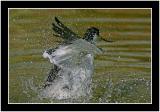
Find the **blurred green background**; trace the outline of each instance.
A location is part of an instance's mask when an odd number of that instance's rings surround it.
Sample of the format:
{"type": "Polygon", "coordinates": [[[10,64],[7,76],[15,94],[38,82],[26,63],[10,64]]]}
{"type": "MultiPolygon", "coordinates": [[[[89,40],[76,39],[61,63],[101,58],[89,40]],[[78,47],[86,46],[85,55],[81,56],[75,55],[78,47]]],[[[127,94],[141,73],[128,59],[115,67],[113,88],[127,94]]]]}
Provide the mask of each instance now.
{"type": "Polygon", "coordinates": [[[65,102],[76,103],[80,102],[89,103],[151,103],[151,9],[9,9],[9,103],[54,103],[58,102],[62,103],[65,102]],[[87,28],[92,26],[96,27],[100,29],[100,35],[104,38],[108,38],[116,42],[111,43],[99,42],[97,45],[105,50],[104,54],[95,56],[95,69],[93,77],[93,91],[91,97],[86,100],[77,100],[61,101],[46,99],[41,99],[38,95],[38,88],[40,88],[44,81],[49,71],[52,66],[50,62],[42,57],[43,50],[50,48],[55,47],[63,40],[53,36],[52,25],[55,15],[67,26],[82,37],[87,28]]]}

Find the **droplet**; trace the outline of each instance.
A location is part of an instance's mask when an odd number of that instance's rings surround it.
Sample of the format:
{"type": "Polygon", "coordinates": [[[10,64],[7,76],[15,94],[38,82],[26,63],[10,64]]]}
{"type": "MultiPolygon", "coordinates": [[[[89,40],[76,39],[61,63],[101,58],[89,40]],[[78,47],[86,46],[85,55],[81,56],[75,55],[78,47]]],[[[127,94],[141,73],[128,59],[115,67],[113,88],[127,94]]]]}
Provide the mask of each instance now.
{"type": "Polygon", "coordinates": [[[110,38],[110,34],[109,32],[109,36],[110,38]]]}

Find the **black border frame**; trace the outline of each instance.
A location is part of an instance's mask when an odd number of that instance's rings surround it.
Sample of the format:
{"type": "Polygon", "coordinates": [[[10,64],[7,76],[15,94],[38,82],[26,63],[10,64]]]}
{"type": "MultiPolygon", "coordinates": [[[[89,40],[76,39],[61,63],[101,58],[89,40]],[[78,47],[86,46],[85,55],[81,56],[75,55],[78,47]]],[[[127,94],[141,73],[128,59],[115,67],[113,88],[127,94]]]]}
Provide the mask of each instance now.
{"type": "Polygon", "coordinates": [[[114,111],[127,111],[131,110],[134,111],[139,110],[139,111],[143,110],[144,111],[159,110],[159,57],[159,2],[157,1],[2,1],[1,4],[1,24],[2,22],[1,31],[1,40],[2,38],[1,46],[2,52],[1,75],[1,89],[2,93],[1,100],[1,109],[7,111],[21,111],[23,110],[28,111],[32,110],[33,111],[86,111],[107,111],[105,110],[114,111]],[[8,8],[152,8],[152,104],[8,104],[8,51],[8,8]]]}

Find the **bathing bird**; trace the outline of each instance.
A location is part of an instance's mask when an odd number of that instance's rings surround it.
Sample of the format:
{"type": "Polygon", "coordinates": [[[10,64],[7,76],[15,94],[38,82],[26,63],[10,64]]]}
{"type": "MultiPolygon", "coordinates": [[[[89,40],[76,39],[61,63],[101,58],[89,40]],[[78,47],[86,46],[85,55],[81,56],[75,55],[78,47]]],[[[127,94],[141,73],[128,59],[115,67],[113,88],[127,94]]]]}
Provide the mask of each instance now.
{"type": "Polygon", "coordinates": [[[83,96],[89,95],[91,91],[91,87],[92,77],[94,70],[94,55],[103,53],[102,49],[97,47],[96,44],[97,39],[101,38],[101,39],[106,41],[108,42],[112,42],[114,41],[106,40],[100,37],[100,33],[98,28],[94,27],[91,27],[87,29],[82,38],[81,36],[80,36],[75,33],[61,22],[56,16],[55,18],[55,22],[57,23],[52,23],[52,28],[54,32],[54,36],[61,38],[64,40],[58,47],[45,50],[43,54],[43,57],[49,59],[50,63],[52,63],[53,67],[50,71],[43,87],[44,87],[43,95],[47,97],[59,99],[76,98],[83,96]]]}

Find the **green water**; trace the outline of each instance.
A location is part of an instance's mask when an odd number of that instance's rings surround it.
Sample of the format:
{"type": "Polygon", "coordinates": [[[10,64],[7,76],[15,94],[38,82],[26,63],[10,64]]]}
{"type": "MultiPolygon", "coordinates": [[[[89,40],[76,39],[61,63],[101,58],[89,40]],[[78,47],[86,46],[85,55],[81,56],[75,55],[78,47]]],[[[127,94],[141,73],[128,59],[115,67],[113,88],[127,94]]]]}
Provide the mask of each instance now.
{"type": "Polygon", "coordinates": [[[150,103],[151,101],[151,40],[151,16],[150,18],[151,12],[147,9],[102,9],[94,9],[80,10],[52,9],[39,10],[27,9],[10,9],[9,12],[9,103],[37,103],[64,102],[66,101],[51,101],[48,99],[38,99],[35,87],[40,87],[43,83],[52,65],[51,66],[50,62],[42,57],[42,52],[46,49],[57,46],[62,39],[57,38],[52,35],[53,32],[51,23],[53,22],[55,16],[58,16],[61,21],[70,28],[82,37],[88,27],[94,26],[100,29],[100,35],[104,38],[108,38],[116,41],[112,43],[98,42],[97,46],[101,48],[105,51],[102,55],[97,55],[95,58],[95,70],[93,76],[93,91],[91,97],[87,100],[74,101],[72,100],[67,102],[76,102],[103,103],[150,103]]]}

